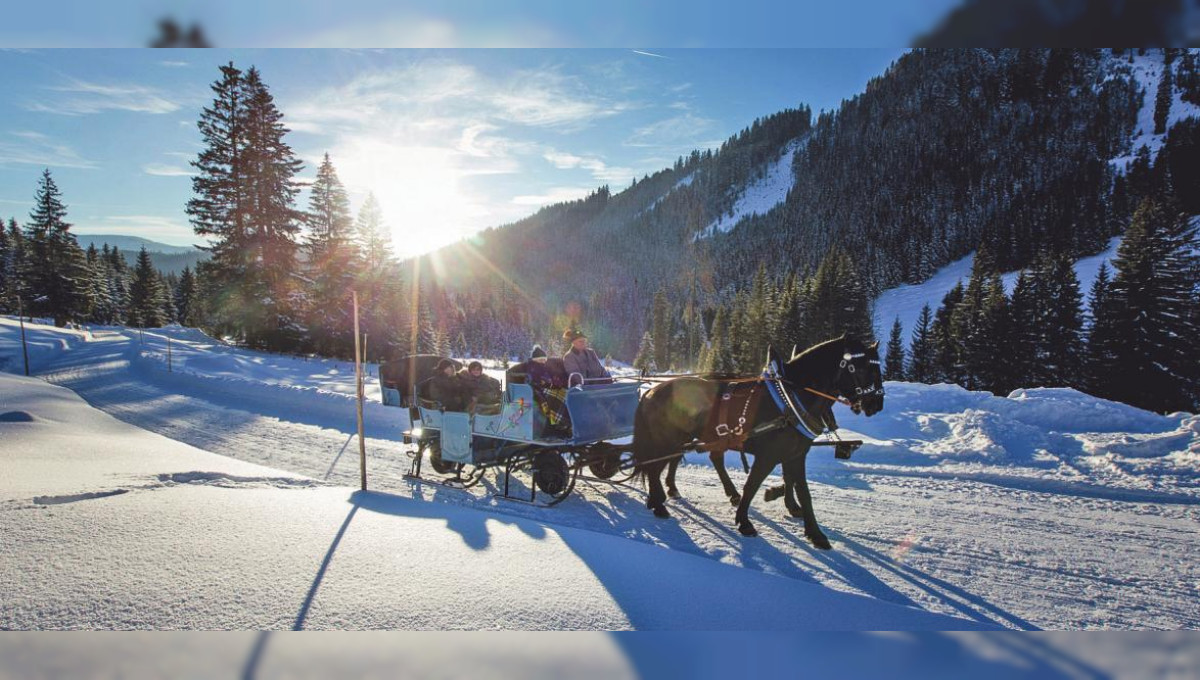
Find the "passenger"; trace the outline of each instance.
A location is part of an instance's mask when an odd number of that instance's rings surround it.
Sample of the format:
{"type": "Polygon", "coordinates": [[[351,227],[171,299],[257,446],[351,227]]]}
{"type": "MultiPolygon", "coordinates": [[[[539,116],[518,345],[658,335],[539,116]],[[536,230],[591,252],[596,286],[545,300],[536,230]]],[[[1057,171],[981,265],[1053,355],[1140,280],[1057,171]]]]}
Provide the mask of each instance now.
{"type": "Polygon", "coordinates": [[[566,390],[564,376],[548,364],[547,353],[538,345],[534,345],[527,371],[527,382],[533,389],[539,407],[546,418],[551,433],[565,436],[569,425],[569,413],[566,406],[566,390]]]}
{"type": "Polygon", "coordinates": [[[458,373],[458,379],[463,389],[468,411],[475,412],[476,406],[494,406],[500,404],[502,391],[500,382],[494,378],[484,373],[482,365],[479,361],[472,361],[467,367],[458,373]]]}
{"type": "MultiPolygon", "coordinates": [[[[596,352],[588,346],[588,337],[580,331],[569,329],[564,332],[563,338],[570,346],[563,359],[564,366],[570,381],[578,381],[577,374],[583,378],[584,384],[606,384],[612,382],[611,376],[603,366],[596,352]]],[[[574,382],[571,386],[579,383],[574,382]]]]}
{"type": "Polygon", "coordinates": [[[440,403],[443,410],[452,411],[465,411],[466,403],[465,392],[461,383],[454,370],[454,365],[449,359],[442,359],[437,365],[435,375],[429,379],[425,393],[428,398],[440,403]]]}

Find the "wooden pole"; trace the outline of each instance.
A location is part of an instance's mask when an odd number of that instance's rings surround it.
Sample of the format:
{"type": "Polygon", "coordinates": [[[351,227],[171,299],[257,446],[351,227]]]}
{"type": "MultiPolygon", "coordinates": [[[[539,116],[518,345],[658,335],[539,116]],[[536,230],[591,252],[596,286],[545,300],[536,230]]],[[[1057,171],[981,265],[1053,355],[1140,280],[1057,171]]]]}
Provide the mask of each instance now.
{"type": "Polygon", "coordinates": [[[362,358],[359,328],[358,300],[356,291],[352,291],[354,322],[356,379],[357,403],[357,421],[360,461],[361,489],[366,492],[367,486],[366,459],[363,420],[363,401],[364,397],[362,367],[362,358]]]}
{"type": "Polygon", "coordinates": [[[169,335],[167,338],[168,364],[168,368],[169,372],[173,372],[172,362],[172,358],[171,339],[169,335]]]}
{"type": "Polygon", "coordinates": [[[25,330],[23,319],[23,302],[19,296],[18,298],[19,314],[18,312],[24,362],[25,377],[30,375],[30,369],[25,330]]]}

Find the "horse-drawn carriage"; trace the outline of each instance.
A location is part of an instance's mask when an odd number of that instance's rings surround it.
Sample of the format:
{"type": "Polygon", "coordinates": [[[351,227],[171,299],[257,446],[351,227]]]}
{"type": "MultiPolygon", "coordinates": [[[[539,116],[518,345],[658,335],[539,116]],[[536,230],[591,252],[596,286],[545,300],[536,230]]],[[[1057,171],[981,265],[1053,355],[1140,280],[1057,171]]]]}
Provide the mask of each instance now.
{"type": "Polygon", "coordinates": [[[510,372],[498,404],[480,404],[471,411],[448,410],[422,393],[422,385],[434,371],[430,359],[407,357],[406,366],[380,372],[385,404],[410,407],[412,427],[403,433],[405,443],[416,447],[408,452],[413,461],[408,476],[421,479],[425,458],[443,482],[466,488],[478,484],[488,471],[497,472],[497,494],[506,499],[545,505],[554,505],[566,498],[585,469],[593,479],[620,482],[634,474],[629,443],[616,443],[633,435],[633,424],[641,387],[640,381],[621,381],[581,385],[569,389],[564,400],[569,428],[552,427],[540,407],[533,387],[522,382],[510,372]],[[411,388],[407,395],[399,391],[406,386],[411,388]]]}
{"type": "Polygon", "coordinates": [[[621,482],[642,471],[649,483],[647,506],[658,517],[668,517],[660,474],[669,466],[673,468],[668,482],[673,492],[673,469],[686,451],[709,451],[732,504],[737,506],[736,521],[740,532],[749,536],[757,534],[748,516],[749,503],[768,474],[782,464],[788,512],[804,518],[806,535],[820,548],[831,547],[815,520],[805,472],[806,455],[813,445],[835,446],[838,458],[847,458],[862,441],[817,440],[830,425],[832,404],[841,403],[869,416],[883,409],[883,389],[877,346],[844,336],[815,346],[786,360],[769,349],[767,363],[760,377],[675,376],[644,392],[642,379],[577,385],[566,391],[565,405],[570,428],[553,427],[541,410],[535,390],[510,372],[499,404],[482,405],[471,411],[448,410],[421,395],[422,384],[434,371],[439,357],[410,357],[380,370],[385,403],[409,407],[413,427],[403,433],[412,461],[409,476],[420,478],[425,457],[444,483],[464,487],[476,486],[490,469],[497,472],[496,493],[502,498],[551,506],[567,498],[585,469],[597,480],[621,482]],[[726,449],[752,454],[755,463],[740,494],[734,488],[722,463],[726,449]]]}

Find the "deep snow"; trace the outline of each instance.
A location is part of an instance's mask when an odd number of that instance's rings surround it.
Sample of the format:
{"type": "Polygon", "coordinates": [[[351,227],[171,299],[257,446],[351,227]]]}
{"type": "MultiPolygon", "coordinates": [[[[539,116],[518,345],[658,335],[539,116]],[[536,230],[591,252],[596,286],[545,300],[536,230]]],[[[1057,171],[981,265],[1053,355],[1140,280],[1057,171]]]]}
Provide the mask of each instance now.
{"type": "MultiPolygon", "coordinates": [[[[902,338],[906,348],[910,345],[913,331],[923,306],[928,303],[932,315],[936,313],[945,295],[960,281],[966,285],[970,277],[974,257],[973,253],[940,269],[928,280],[920,284],[906,284],[884,291],[875,301],[873,307],[873,318],[876,337],[884,339],[888,338],[895,319],[899,317],[903,329],[902,338]]],[[[1083,300],[1083,310],[1086,315],[1090,311],[1089,292],[1098,274],[1101,264],[1108,264],[1110,278],[1114,274],[1112,262],[1122,239],[1117,237],[1110,240],[1106,249],[1098,254],[1078,259],[1074,266],[1083,300]]],[[[1020,271],[1005,272],[1002,277],[1006,292],[1011,295],[1020,271]]]]}
{"type": "MultiPolygon", "coordinates": [[[[861,436],[869,441],[851,462],[835,461],[827,451],[811,454],[809,467],[818,518],[834,543],[834,552],[815,551],[802,537],[802,524],[785,517],[781,505],[756,501],[751,513],[764,537],[743,540],[732,527],[731,510],[708,463],[685,465],[679,473],[684,499],[671,503],[674,520],[653,520],[639,489],[581,482],[575,495],[554,509],[534,508],[402,478],[408,462],[399,440],[404,411],[368,402],[366,416],[370,483],[401,522],[434,514],[444,525],[524,527],[561,537],[581,531],[613,552],[631,544],[663,554],[693,557],[838,591],[1009,628],[1180,628],[1200,625],[1200,567],[1193,562],[1200,535],[1200,433],[1195,415],[1159,416],[1066,390],[1022,389],[1006,399],[953,387],[889,383],[885,411],[871,420],[840,412],[844,436],[861,436]]],[[[209,477],[172,477],[40,488],[34,483],[19,494],[20,502],[128,489],[127,493],[38,506],[36,512],[60,512],[213,492],[253,500],[255,507],[280,503],[289,510],[262,522],[292,522],[309,510],[296,498],[312,498],[328,549],[332,529],[357,505],[347,488],[358,483],[351,372],[316,372],[324,387],[307,384],[314,362],[223,348],[217,354],[248,372],[233,380],[224,365],[186,359],[187,352],[205,353],[203,336],[185,328],[154,331],[177,338],[187,366],[211,368],[213,374],[170,373],[148,332],[140,345],[136,332],[97,328],[88,336],[35,326],[30,336],[49,349],[35,360],[35,373],[76,391],[92,405],[132,425],[232,458],[315,479],[323,485],[263,488],[264,481],[215,486],[209,477]]],[[[0,357],[14,353],[15,321],[0,317],[0,357]]],[[[222,472],[220,467],[188,465],[151,473],[222,472]]],[[[448,536],[459,544],[494,533],[470,529],[448,536]]],[[[587,625],[613,621],[601,606],[587,625]]],[[[288,475],[227,471],[234,476],[280,478],[288,475]]],[[[220,538],[222,549],[246,550],[231,537],[220,538]]],[[[308,545],[296,561],[312,560],[313,545],[308,545]]],[[[741,466],[730,471],[740,484],[741,466]]]]}
{"type": "Polygon", "coordinates": [[[314,480],[208,453],[125,424],[90,407],[70,391],[36,379],[0,374],[0,413],[24,415],[0,419],[3,444],[0,528],[6,539],[0,569],[7,584],[0,629],[306,629],[310,628],[465,629],[964,629],[979,624],[891,604],[598,533],[435,502],[440,490],[415,488],[415,498],[323,485],[314,480]]]}
{"type": "Polygon", "coordinates": [[[728,213],[722,215],[696,234],[695,239],[711,237],[718,232],[728,232],[744,219],[751,216],[764,214],[785,200],[795,181],[793,164],[796,152],[803,150],[809,137],[805,136],[794,139],[783,146],[778,158],[762,169],[762,175],[747,183],[728,213]]]}

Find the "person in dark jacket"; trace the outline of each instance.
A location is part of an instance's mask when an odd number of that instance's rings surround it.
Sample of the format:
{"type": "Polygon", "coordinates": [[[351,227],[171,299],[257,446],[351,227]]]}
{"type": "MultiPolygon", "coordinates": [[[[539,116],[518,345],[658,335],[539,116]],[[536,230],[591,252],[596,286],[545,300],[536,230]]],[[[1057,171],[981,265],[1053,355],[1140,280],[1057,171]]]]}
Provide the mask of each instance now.
{"type": "Polygon", "coordinates": [[[602,384],[611,382],[611,376],[602,364],[596,352],[588,346],[588,336],[577,330],[569,329],[564,332],[563,339],[571,346],[563,358],[564,367],[568,376],[568,380],[572,386],[579,384],[577,374],[583,379],[584,384],[602,384]]]}
{"type": "Polygon", "coordinates": [[[467,402],[467,409],[473,413],[477,405],[495,405],[500,403],[502,389],[499,381],[484,373],[482,365],[479,361],[472,361],[469,365],[458,373],[458,379],[463,390],[463,394],[467,402]]]}
{"type": "Polygon", "coordinates": [[[444,410],[453,411],[465,411],[466,403],[463,387],[455,373],[454,363],[447,359],[442,359],[437,366],[435,375],[429,379],[424,392],[427,398],[440,403],[444,410]]]}
{"type": "Polygon", "coordinates": [[[550,430],[549,434],[566,435],[569,427],[569,413],[566,406],[565,376],[562,369],[551,365],[547,354],[539,345],[535,345],[532,351],[530,360],[527,364],[527,382],[533,389],[536,402],[545,417],[550,430]]]}

